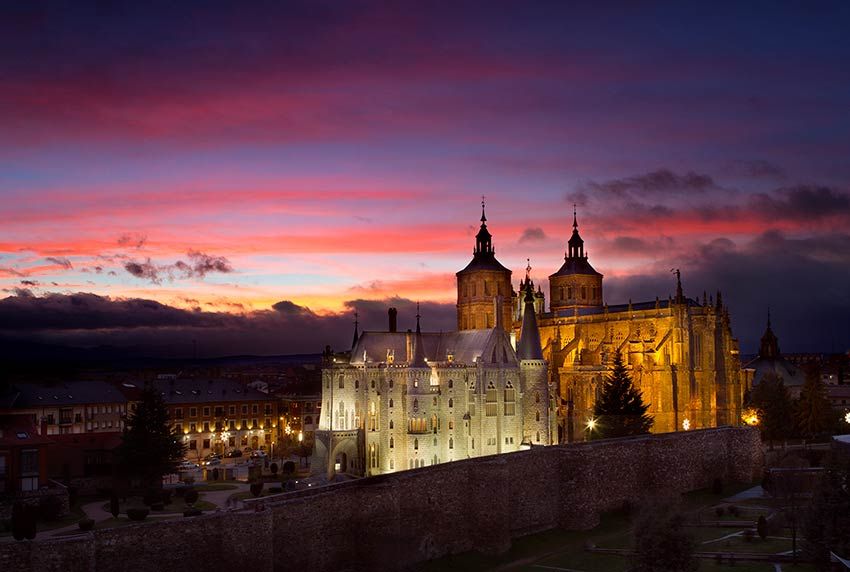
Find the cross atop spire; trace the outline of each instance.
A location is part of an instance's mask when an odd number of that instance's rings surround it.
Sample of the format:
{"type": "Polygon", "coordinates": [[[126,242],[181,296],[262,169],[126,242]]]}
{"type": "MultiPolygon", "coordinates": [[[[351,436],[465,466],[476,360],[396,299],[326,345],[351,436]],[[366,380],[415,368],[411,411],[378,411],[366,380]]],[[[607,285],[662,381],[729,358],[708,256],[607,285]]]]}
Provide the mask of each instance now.
{"type": "Polygon", "coordinates": [[[573,230],[577,232],[578,225],[577,222],[577,216],[576,203],[574,203],[574,213],[573,230]]]}
{"type": "Polygon", "coordinates": [[[421,303],[417,302],[417,312],[416,316],[417,324],[417,330],[416,328],[417,333],[421,333],[420,326],[420,317],[421,319],[420,312],[420,304],[421,303]]]}
{"type": "Polygon", "coordinates": [[[354,315],[355,318],[354,323],[354,331],[352,343],[352,350],[354,349],[359,339],[359,314],[357,310],[355,310],[354,315]]]}
{"type": "Polygon", "coordinates": [[[485,207],[485,195],[481,195],[481,203],[482,211],[481,222],[484,223],[486,222],[485,207]]]}
{"type": "Polygon", "coordinates": [[[577,258],[586,258],[584,250],[584,241],[580,236],[578,230],[576,205],[574,203],[574,218],[572,235],[568,242],[568,252],[564,259],[577,258]]]}

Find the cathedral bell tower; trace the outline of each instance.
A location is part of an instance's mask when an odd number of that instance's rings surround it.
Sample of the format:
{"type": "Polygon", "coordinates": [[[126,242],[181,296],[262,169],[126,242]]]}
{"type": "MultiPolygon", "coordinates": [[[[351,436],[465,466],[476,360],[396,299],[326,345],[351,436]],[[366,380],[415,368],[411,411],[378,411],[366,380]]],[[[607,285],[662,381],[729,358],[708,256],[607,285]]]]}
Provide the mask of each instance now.
{"type": "Polygon", "coordinates": [[[550,308],[553,312],[574,308],[597,308],[603,306],[602,285],[603,275],[595,270],[588,261],[588,257],[584,249],[584,242],[579,234],[575,206],[572,236],[568,242],[568,249],[565,255],[565,262],[557,272],[549,277],[550,285],[550,308]]]}
{"type": "Polygon", "coordinates": [[[458,330],[485,329],[499,326],[509,332],[512,325],[512,298],[514,294],[511,284],[511,271],[500,264],[495,256],[495,250],[492,245],[492,236],[487,228],[484,201],[482,200],[481,226],[477,234],[472,261],[462,270],[457,273],[457,302],[458,330]]]}

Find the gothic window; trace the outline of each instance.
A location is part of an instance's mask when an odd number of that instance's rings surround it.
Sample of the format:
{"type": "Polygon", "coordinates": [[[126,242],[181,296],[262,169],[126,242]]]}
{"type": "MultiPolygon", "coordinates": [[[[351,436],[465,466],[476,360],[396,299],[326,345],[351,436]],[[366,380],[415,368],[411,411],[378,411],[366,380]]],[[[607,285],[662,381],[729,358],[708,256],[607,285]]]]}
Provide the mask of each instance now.
{"type": "Polygon", "coordinates": [[[453,388],[453,381],[454,380],[450,379],[448,381],[448,388],[453,388]]]}
{"type": "Polygon", "coordinates": [[[389,400],[389,408],[393,408],[394,404],[393,400],[391,397],[389,400]]]}
{"type": "Polygon", "coordinates": [[[359,379],[355,379],[355,389],[359,389],[359,379]]]}
{"type": "Polygon", "coordinates": [[[389,442],[389,448],[392,449],[394,448],[394,438],[392,437],[390,437],[389,442]]]}
{"type": "Polygon", "coordinates": [[[453,449],[454,445],[453,440],[453,438],[450,438],[449,441],[449,449],[453,449]]]}
{"type": "Polygon", "coordinates": [[[486,416],[495,416],[497,412],[497,391],[493,383],[491,381],[487,387],[485,399],[485,405],[486,407],[485,412],[486,416]]]}
{"type": "Polygon", "coordinates": [[[338,388],[340,389],[344,389],[344,377],[342,376],[339,377],[338,388]]]}
{"type": "Polygon", "coordinates": [[[450,420],[448,423],[448,426],[449,430],[453,430],[453,421],[450,420]]]}
{"type": "Polygon", "coordinates": [[[451,397],[448,402],[448,407],[451,408],[453,407],[453,400],[451,397]]]}
{"type": "Polygon", "coordinates": [[[514,415],[516,403],[515,402],[515,396],[516,392],[511,383],[508,382],[504,391],[504,415],[514,415]]]}
{"type": "Polygon", "coordinates": [[[390,420],[389,423],[389,429],[393,429],[394,428],[394,424],[393,420],[390,420]]]}
{"type": "Polygon", "coordinates": [[[540,403],[540,396],[539,392],[535,392],[535,403],[540,403]]]}
{"type": "Polygon", "coordinates": [[[414,412],[418,412],[419,405],[418,400],[419,399],[414,399],[413,404],[413,410],[414,412]]]}
{"type": "Polygon", "coordinates": [[[418,450],[419,448],[419,443],[418,438],[415,438],[414,441],[414,450],[418,450]]]}
{"type": "Polygon", "coordinates": [[[370,468],[377,468],[378,464],[377,448],[375,444],[371,444],[369,453],[370,457],[370,468]]]}
{"type": "Polygon", "coordinates": [[[536,412],[536,421],[539,422],[540,420],[540,414],[539,410],[537,411],[536,412]]]}

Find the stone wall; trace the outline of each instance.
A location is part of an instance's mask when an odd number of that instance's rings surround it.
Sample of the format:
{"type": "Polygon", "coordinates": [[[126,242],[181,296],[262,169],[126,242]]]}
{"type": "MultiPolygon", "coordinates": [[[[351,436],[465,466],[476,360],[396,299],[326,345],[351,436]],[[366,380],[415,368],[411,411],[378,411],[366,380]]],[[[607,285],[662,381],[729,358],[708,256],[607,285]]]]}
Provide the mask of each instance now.
{"type": "Polygon", "coordinates": [[[223,512],[202,517],[92,532],[79,539],[0,545],[0,569],[7,571],[139,570],[206,569],[219,565],[255,570],[400,570],[439,556],[471,550],[497,553],[509,548],[513,538],[559,526],[571,529],[584,529],[596,526],[602,513],[649,494],[673,494],[710,486],[714,478],[748,482],[760,478],[763,462],[758,431],[746,428],[723,428],[532,449],[498,456],[478,458],[247,501],[249,511],[223,512]]]}

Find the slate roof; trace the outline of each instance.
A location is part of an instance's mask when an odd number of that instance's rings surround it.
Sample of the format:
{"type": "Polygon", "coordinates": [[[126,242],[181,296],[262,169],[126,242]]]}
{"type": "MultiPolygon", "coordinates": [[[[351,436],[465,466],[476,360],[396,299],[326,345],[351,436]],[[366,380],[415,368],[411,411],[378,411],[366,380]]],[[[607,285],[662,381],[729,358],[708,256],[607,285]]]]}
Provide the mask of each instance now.
{"type": "Polygon", "coordinates": [[[494,253],[483,252],[475,253],[472,260],[465,268],[457,273],[458,275],[464,273],[480,270],[500,271],[510,273],[511,271],[502,265],[496,258],[494,253]]]}
{"type": "Polygon", "coordinates": [[[158,380],[154,382],[154,386],[160,393],[167,404],[184,404],[218,402],[249,401],[262,401],[277,400],[273,396],[243,385],[240,381],[228,379],[202,378],[188,378],[172,380],[158,380]]]}
{"type": "MultiPolygon", "coordinates": [[[[605,310],[603,305],[602,307],[592,307],[578,308],[576,313],[580,316],[603,314],[605,310]]],[[[639,311],[654,310],[656,306],[656,301],[651,301],[632,303],[632,311],[639,311]]],[[[573,308],[567,308],[553,312],[544,313],[544,317],[569,317],[573,316],[575,312],[573,308]]],[[[608,310],[609,314],[628,312],[629,304],[625,304],[609,305],[608,310]]],[[[698,301],[687,297],[684,302],[690,307],[704,307],[698,301]]],[[[658,305],[659,309],[666,309],[670,307],[670,300],[665,298],[658,301],[658,305]]]]}
{"type": "Polygon", "coordinates": [[[17,384],[13,387],[18,393],[13,406],[16,410],[36,407],[63,406],[99,403],[127,403],[127,395],[114,385],[104,381],[96,380],[45,384],[17,384]]]}
{"type": "Polygon", "coordinates": [[[580,274],[581,275],[593,275],[602,276],[602,274],[597,271],[591,266],[586,257],[572,257],[564,259],[565,261],[561,268],[554,274],[549,277],[580,274]]]}
{"type": "Polygon", "coordinates": [[[788,361],[781,357],[771,358],[758,357],[742,367],[755,370],[752,383],[754,387],[758,385],[765,376],[772,373],[782,380],[785,386],[789,388],[794,387],[801,387],[805,381],[805,375],[803,371],[788,361]]]}
{"type": "MultiPolygon", "coordinates": [[[[497,343],[500,336],[507,338],[507,334],[501,329],[494,329],[468,330],[456,332],[425,332],[421,333],[425,358],[431,362],[443,362],[447,360],[448,352],[452,353],[454,363],[472,365],[497,343]]],[[[368,362],[386,362],[388,349],[392,351],[395,364],[408,364],[413,357],[407,355],[407,338],[410,337],[411,355],[414,349],[416,334],[412,332],[367,332],[362,333],[352,353],[350,364],[362,364],[368,362]]],[[[508,356],[508,362],[516,363],[516,353],[511,349],[508,356]]]]}

